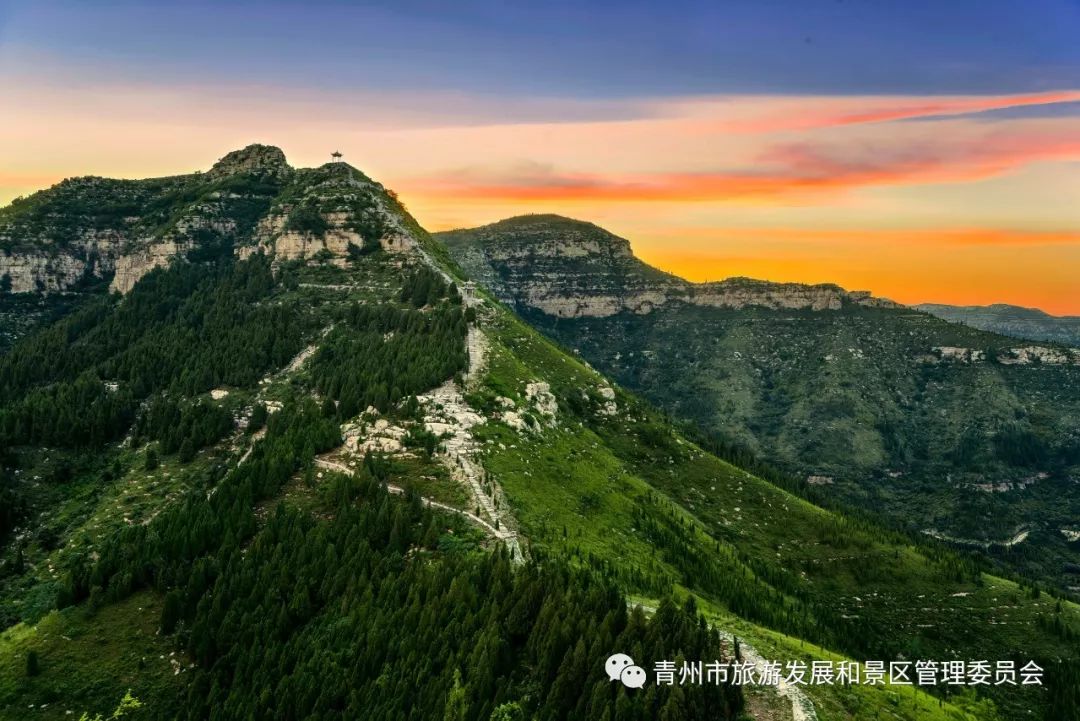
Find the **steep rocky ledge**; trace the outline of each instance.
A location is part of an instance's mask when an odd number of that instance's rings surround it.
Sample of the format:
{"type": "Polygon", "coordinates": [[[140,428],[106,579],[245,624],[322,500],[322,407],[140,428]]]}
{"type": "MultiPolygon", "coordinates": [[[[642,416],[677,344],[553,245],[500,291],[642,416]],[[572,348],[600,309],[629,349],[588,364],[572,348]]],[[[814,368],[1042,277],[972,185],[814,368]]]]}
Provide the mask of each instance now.
{"type": "Polygon", "coordinates": [[[229,152],[213,166],[207,175],[210,179],[219,180],[238,174],[249,173],[275,177],[283,180],[288,178],[293,171],[287,162],[286,156],[282,150],[274,146],[258,144],[253,144],[239,150],[229,152]]]}
{"type": "Polygon", "coordinates": [[[602,317],[624,312],[643,314],[673,302],[721,308],[756,306],[775,309],[837,310],[847,305],[898,307],[891,301],[874,297],[864,291],[848,291],[831,284],[774,283],[737,277],[718,282],[693,283],[649,266],[634,256],[628,241],[591,224],[553,215],[529,215],[510,219],[475,229],[444,232],[435,236],[447,244],[452,256],[472,277],[492,290],[504,303],[536,309],[557,317],[602,317]]]}
{"type": "Polygon", "coordinates": [[[0,287],[14,293],[54,293],[108,280],[110,290],[126,293],[146,273],[179,257],[207,257],[232,251],[242,258],[259,251],[275,254],[278,260],[321,255],[331,262],[343,263],[350,253],[370,251],[377,245],[391,252],[408,252],[412,246],[411,235],[402,229],[402,210],[393,197],[380,185],[345,163],[337,162],[310,169],[293,169],[280,149],[269,145],[253,145],[227,154],[207,172],[147,180],[117,180],[93,177],[70,179],[0,209],[0,287]]]}

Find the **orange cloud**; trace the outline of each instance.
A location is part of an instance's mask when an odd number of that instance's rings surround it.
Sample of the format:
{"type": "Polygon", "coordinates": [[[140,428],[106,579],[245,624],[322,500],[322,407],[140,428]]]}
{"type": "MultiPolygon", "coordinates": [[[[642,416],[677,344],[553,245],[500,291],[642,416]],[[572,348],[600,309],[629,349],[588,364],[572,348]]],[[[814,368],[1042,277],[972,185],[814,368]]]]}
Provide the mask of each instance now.
{"type": "MultiPolygon", "coordinates": [[[[785,241],[816,244],[827,243],[879,248],[883,246],[903,247],[980,246],[1049,246],[1072,245],[1080,248],[1080,229],[1035,230],[1000,228],[968,227],[924,228],[859,228],[743,227],[719,227],[711,228],[678,229],[676,236],[683,240],[700,241],[714,241],[730,239],[753,242],[749,247],[759,247],[761,241],[785,241]]],[[[699,255],[687,252],[684,257],[689,260],[699,255]]]]}
{"type": "Polygon", "coordinates": [[[1034,162],[1080,158],[1080,125],[1071,125],[1052,133],[1008,129],[971,138],[931,138],[879,139],[872,144],[804,141],[772,145],[758,152],[758,168],[695,172],[615,173],[561,172],[546,167],[530,166],[515,171],[461,170],[398,181],[404,191],[418,196],[450,198],[463,201],[530,203],[537,202],[700,202],[751,201],[776,202],[810,194],[845,191],[868,186],[977,181],[998,175],[1034,162]]]}
{"type": "Polygon", "coordinates": [[[800,131],[851,125],[909,119],[960,115],[1004,109],[1080,101],[1080,89],[1017,95],[890,98],[868,97],[849,99],[800,98],[796,107],[791,100],[774,103],[777,107],[769,111],[743,118],[723,119],[704,125],[705,129],[723,132],[748,133],[764,133],[784,131],[800,131]]]}

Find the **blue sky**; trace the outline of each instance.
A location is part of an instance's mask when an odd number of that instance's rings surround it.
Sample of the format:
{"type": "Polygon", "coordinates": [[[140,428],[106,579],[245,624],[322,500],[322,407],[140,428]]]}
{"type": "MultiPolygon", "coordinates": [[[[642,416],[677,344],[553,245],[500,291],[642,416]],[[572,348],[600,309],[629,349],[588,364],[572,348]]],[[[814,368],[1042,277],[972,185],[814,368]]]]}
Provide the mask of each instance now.
{"type": "Polygon", "coordinates": [[[129,76],[197,82],[223,76],[235,81],[332,87],[401,88],[595,97],[721,93],[1010,93],[1071,87],[1080,75],[1080,3],[1067,0],[909,0],[769,0],[629,2],[318,2],[4,2],[0,11],[0,42],[38,63],[68,58],[129,76]]]}

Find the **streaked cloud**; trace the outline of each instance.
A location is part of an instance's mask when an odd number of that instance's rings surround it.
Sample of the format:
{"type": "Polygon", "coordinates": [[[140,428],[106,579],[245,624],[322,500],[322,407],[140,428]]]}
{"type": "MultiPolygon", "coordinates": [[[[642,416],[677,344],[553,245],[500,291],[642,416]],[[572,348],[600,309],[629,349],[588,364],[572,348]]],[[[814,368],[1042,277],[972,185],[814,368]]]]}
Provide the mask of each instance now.
{"type": "Polygon", "coordinates": [[[1080,90],[1063,90],[1048,92],[1007,95],[964,96],[936,96],[880,97],[876,96],[836,97],[758,98],[759,108],[754,108],[752,104],[732,117],[724,117],[724,107],[713,101],[700,102],[696,112],[700,114],[718,113],[720,117],[708,128],[713,131],[756,134],[807,130],[922,118],[938,118],[1036,106],[1060,104],[1080,101],[1080,90]]]}
{"type": "Polygon", "coordinates": [[[810,139],[769,144],[760,148],[749,164],[738,167],[688,172],[617,172],[561,171],[548,164],[526,163],[500,168],[467,167],[402,180],[409,192],[434,197],[525,203],[554,201],[635,203],[640,202],[786,202],[793,198],[844,192],[870,186],[969,182],[989,178],[1036,162],[1080,160],[1080,123],[1050,121],[1033,126],[1017,124],[1013,127],[957,137],[956,131],[937,138],[933,132],[919,136],[881,137],[874,139],[810,139]]]}

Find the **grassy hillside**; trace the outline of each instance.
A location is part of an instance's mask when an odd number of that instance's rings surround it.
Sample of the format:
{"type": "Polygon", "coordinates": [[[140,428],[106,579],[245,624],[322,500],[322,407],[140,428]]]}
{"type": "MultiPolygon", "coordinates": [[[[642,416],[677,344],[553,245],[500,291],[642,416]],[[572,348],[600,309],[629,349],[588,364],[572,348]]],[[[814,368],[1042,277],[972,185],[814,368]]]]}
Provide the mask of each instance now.
{"type": "MultiPolygon", "coordinates": [[[[1021,652],[1047,658],[1072,657],[1080,616],[1077,607],[981,572],[976,561],[941,548],[913,546],[906,537],[819,508],[709,454],[679,436],[655,412],[619,390],[615,402],[620,410],[609,416],[602,411],[606,381],[515,320],[503,319],[495,327],[489,387],[494,394],[519,391],[530,377],[546,378],[570,415],[559,427],[543,430],[527,441],[504,436],[497,426],[491,426],[486,462],[500,479],[532,543],[583,564],[614,573],[627,588],[648,597],[683,588],[744,618],[860,658],[946,658],[960,649],[974,658],[1021,652]],[[1057,618],[1070,632],[1051,631],[1057,618]]],[[[1007,693],[995,697],[1006,713],[1015,713],[1040,698],[1007,693]]]]}
{"type": "Polygon", "coordinates": [[[532,217],[440,236],[467,270],[479,274],[531,324],[581,356],[616,381],[706,432],[736,458],[759,458],[802,481],[804,495],[873,511],[912,531],[949,539],[961,548],[981,550],[1010,572],[1020,571],[1064,590],[1080,591],[1076,480],[1080,475],[1080,367],[1073,353],[1050,346],[1032,352],[1014,339],[943,321],[912,309],[872,303],[829,286],[798,286],[728,281],[721,284],[655,283],[626,256],[597,275],[591,265],[604,264],[608,255],[590,250],[595,244],[626,244],[593,226],[561,218],[532,217]],[[575,253],[591,253],[584,270],[575,253]],[[573,300],[570,305],[556,303],[556,296],[573,300]],[[530,253],[548,253],[540,263],[530,253]]]}
{"type": "MultiPolygon", "coordinates": [[[[29,395],[10,386],[0,425],[9,439],[5,492],[15,492],[21,511],[5,540],[1,594],[8,628],[0,640],[0,718],[67,718],[69,711],[109,711],[128,689],[145,704],[133,718],[203,718],[213,709],[228,716],[305,717],[337,707],[363,718],[493,717],[605,718],[629,699],[590,662],[618,644],[658,658],[681,653],[721,657],[717,636],[673,606],[654,621],[629,613],[623,596],[601,574],[567,569],[555,560],[540,566],[516,567],[499,542],[467,518],[471,501],[422,420],[443,410],[416,396],[463,372],[466,317],[459,294],[421,262],[374,252],[343,266],[319,262],[281,266],[270,276],[261,257],[212,269],[186,265],[151,273],[129,296],[81,313],[24,340],[3,360],[6,377],[33,390],[29,395]],[[103,392],[136,406],[126,441],[83,432],[84,422],[55,412],[55,425],[22,426],[20,410],[30,396],[64,403],[62,388],[90,374],[117,380],[103,392]],[[242,318],[247,309],[272,308],[296,334],[282,339],[285,361],[233,351],[235,362],[209,364],[214,373],[201,380],[198,358],[214,358],[222,338],[206,324],[229,307],[242,318]],[[185,364],[144,367],[130,351],[133,330],[165,347],[176,332],[190,339],[185,364]],[[408,431],[387,454],[354,452],[341,435],[365,442],[388,423],[408,431]],[[31,367],[26,362],[60,334],[69,340],[50,365],[31,367]],[[231,427],[221,439],[198,434],[220,408],[231,427]],[[349,476],[315,465],[315,455],[340,463],[349,476]],[[37,433],[59,442],[57,448],[36,447],[37,433]],[[324,682],[330,665],[339,668],[337,687],[324,682]],[[288,658],[298,667],[285,673],[273,659],[288,658]],[[422,697],[412,674],[424,664],[422,697]],[[359,436],[346,430],[376,418],[359,436]],[[340,643],[362,635],[370,643],[340,643]],[[228,368],[231,382],[214,374],[228,368]]],[[[628,718],[652,718],[662,709],[680,709],[690,717],[732,718],[742,704],[739,689],[726,687],[686,694],[658,689],[631,706],[628,718]]]]}

